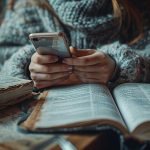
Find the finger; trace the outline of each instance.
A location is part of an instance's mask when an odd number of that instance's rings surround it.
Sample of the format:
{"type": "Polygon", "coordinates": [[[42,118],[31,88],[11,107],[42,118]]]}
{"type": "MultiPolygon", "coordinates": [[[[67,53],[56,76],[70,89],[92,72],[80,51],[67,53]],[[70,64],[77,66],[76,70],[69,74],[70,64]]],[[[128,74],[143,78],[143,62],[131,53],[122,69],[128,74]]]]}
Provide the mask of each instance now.
{"type": "Polygon", "coordinates": [[[51,64],[43,65],[32,63],[29,65],[29,68],[30,72],[41,73],[55,73],[59,72],[72,71],[72,66],[69,66],[65,64],[61,64],[55,63],[51,64]]]}
{"type": "Polygon", "coordinates": [[[31,73],[31,79],[35,81],[41,81],[48,80],[46,81],[58,79],[63,77],[68,76],[69,78],[69,75],[73,72],[69,73],[71,72],[64,72],[62,73],[57,73],[49,74],[35,73],[31,73]]]}
{"type": "Polygon", "coordinates": [[[32,62],[39,64],[42,64],[53,63],[58,61],[58,57],[53,55],[40,55],[36,52],[37,53],[34,53],[31,59],[31,63],[32,62]]]}
{"type": "Polygon", "coordinates": [[[61,83],[67,79],[68,79],[68,75],[67,77],[63,77],[55,80],[49,81],[34,81],[34,87],[41,89],[44,88],[57,85],[61,83]]]}
{"type": "Polygon", "coordinates": [[[103,70],[103,68],[101,64],[95,64],[97,65],[85,66],[74,66],[74,70],[76,71],[89,72],[102,72],[103,70]]]}
{"type": "Polygon", "coordinates": [[[76,57],[77,49],[74,47],[70,46],[69,49],[70,47],[70,52],[72,56],[72,57],[76,57]]]}
{"type": "Polygon", "coordinates": [[[93,54],[95,51],[96,50],[87,49],[85,50],[81,49],[77,49],[74,47],[70,46],[70,51],[73,57],[79,57],[93,54]]]}
{"type": "Polygon", "coordinates": [[[80,80],[84,83],[100,83],[100,81],[95,79],[90,79],[80,78],[80,80]]]}
{"type": "Polygon", "coordinates": [[[94,73],[96,72],[92,73],[91,72],[89,73],[90,72],[86,73],[88,72],[75,71],[74,72],[77,76],[81,78],[94,79],[99,79],[102,75],[99,73],[94,73]]]}
{"type": "Polygon", "coordinates": [[[103,62],[105,59],[106,55],[104,53],[96,52],[95,53],[90,55],[74,58],[65,58],[63,61],[63,63],[70,65],[81,66],[95,65],[96,64],[103,63],[103,62]]]}
{"type": "Polygon", "coordinates": [[[88,79],[97,80],[102,83],[105,83],[109,81],[109,75],[106,73],[101,74],[103,73],[89,73],[85,72],[75,71],[74,73],[76,74],[79,79],[88,79]]]}
{"type": "Polygon", "coordinates": [[[103,65],[99,64],[95,64],[97,65],[85,66],[74,66],[73,70],[75,71],[79,71],[88,73],[92,72],[90,73],[98,73],[105,74],[109,73],[109,71],[107,67],[103,65]]]}
{"type": "Polygon", "coordinates": [[[90,79],[81,78],[80,80],[84,83],[93,83],[106,84],[107,82],[107,81],[100,79],[102,80],[90,79]]]}

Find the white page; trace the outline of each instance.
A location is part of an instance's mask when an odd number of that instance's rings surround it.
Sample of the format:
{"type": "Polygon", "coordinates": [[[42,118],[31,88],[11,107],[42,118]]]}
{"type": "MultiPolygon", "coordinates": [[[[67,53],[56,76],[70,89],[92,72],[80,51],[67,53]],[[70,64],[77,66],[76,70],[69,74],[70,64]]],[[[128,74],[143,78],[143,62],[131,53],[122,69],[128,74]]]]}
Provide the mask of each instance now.
{"type": "Polygon", "coordinates": [[[0,109],[2,109],[2,108],[12,104],[16,103],[25,99],[26,98],[31,97],[32,90],[33,88],[33,84],[31,80],[22,79],[18,78],[5,75],[1,74],[0,75],[0,109]]]}
{"type": "Polygon", "coordinates": [[[116,107],[109,91],[106,86],[104,86],[97,84],[81,84],[83,85],[63,86],[65,87],[51,88],[46,101],[43,106],[41,110],[40,117],[37,122],[36,121],[35,127],[39,128],[44,127],[42,128],[65,124],[72,123],[75,121],[84,121],[92,119],[106,119],[115,120],[121,122],[123,125],[123,122],[116,107]]]}
{"type": "Polygon", "coordinates": [[[115,94],[117,104],[130,131],[132,131],[141,123],[146,121],[150,121],[150,84],[134,83],[126,83],[128,84],[123,84],[117,87],[114,91],[114,96],[115,94]]]}
{"type": "Polygon", "coordinates": [[[19,85],[17,84],[22,84],[32,82],[30,80],[22,79],[14,77],[8,76],[1,74],[0,75],[0,90],[4,90],[11,86],[11,87],[14,86],[19,85]]]}

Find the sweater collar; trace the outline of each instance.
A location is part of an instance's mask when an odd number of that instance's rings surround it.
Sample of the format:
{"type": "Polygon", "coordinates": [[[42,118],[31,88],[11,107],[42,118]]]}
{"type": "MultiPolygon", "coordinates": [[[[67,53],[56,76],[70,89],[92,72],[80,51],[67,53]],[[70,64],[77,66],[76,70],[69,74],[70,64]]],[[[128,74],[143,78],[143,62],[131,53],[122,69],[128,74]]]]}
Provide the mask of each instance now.
{"type": "MultiPolygon", "coordinates": [[[[108,41],[108,39],[114,37],[114,35],[117,35],[118,30],[118,26],[115,18],[113,17],[112,12],[112,6],[110,2],[110,0],[69,0],[71,1],[65,0],[49,0],[50,3],[57,14],[61,21],[64,25],[65,29],[69,29],[69,31],[73,31],[76,33],[80,33],[81,36],[86,35],[86,36],[91,38],[98,37],[103,41],[108,41]],[[105,34],[109,38],[105,38],[105,34]]],[[[78,45],[80,44],[76,44],[74,45],[78,45]]]]}
{"type": "Polygon", "coordinates": [[[105,14],[104,16],[104,12],[107,8],[109,11],[110,6],[109,8],[106,7],[111,5],[110,4],[110,0],[70,0],[72,1],[64,0],[48,0],[64,24],[67,25],[77,28],[81,29],[84,28],[88,28],[93,30],[93,29],[102,24],[104,24],[108,21],[112,20],[113,18],[114,17],[110,14],[106,13],[105,14]]]}

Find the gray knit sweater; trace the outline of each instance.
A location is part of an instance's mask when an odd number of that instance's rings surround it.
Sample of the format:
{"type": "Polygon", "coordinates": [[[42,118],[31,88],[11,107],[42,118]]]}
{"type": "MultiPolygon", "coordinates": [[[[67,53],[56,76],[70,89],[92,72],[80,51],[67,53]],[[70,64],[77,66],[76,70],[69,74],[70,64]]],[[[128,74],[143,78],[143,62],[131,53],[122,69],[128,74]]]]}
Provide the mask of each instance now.
{"type": "Polygon", "coordinates": [[[35,51],[33,47],[30,43],[27,36],[31,33],[40,32],[49,32],[64,31],[67,35],[70,41],[70,44],[78,48],[90,48],[105,52],[114,58],[119,68],[118,75],[115,84],[126,82],[150,82],[150,31],[146,30],[145,33],[144,38],[136,44],[130,46],[126,44],[121,44],[117,37],[112,37],[113,33],[117,31],[117,27],[115,21],[115,19],[112,14],[112,8],[111,4],[109,0],[80,0],[78,1],[74,0],[70,1],[66,0],[49,0],[55,11],[61,20],[62,24],[48,11],[38,7],[39,6],[32,6],[24,0],[18,0],[15,5],[14,10],[6,12],[5,18],[0,28],[0,62],[2,66],[1,70],[2,72],[13,76],[17,76],[21,78],[28,78],[27,73],[28,66],[32,55],[35,51]]]}

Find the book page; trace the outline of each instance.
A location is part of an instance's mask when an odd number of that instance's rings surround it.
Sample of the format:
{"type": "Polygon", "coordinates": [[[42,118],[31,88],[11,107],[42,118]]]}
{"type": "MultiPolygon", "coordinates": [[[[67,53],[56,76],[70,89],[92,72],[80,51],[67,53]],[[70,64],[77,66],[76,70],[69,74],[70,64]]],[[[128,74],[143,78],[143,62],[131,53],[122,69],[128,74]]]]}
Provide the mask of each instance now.
{"type": "Polygon", "coordinates": [[[35,128],[46,128],[64,125],[69,124],[76,122],[85,122],[83,121],[102,119],[107,120],[113,120],[118,122],[122,124],[124,124],[122,120],[118,110],[109,91],[106,86],[101,85],[97,84],[80,84],[82,85],[77,85],[58,87],[52,88],[50,89],[46,100],[42,107],[40,116],[37,121],[35,125],[35,128]]]}
{"type": "Polygon", "coordinates": [[[140,124],[147,121],[150,121],[150,84],[134,83],[127,83],[119,86],[114,90],[114,95],[116,98],[116,102],[120,110],[125,121],[128,126],[129,130],[132,131],[140,124]]]}
{"type": "Polygon", "coordinates": [[[0,109],[2,109],[9,105],[10,105],[21,102],[22,101],[33,96],[32,93],[33,86],[33,82],[30,80],[22,79],[18,78],[5,75],[4,75],[0,73],[0,109]]]}
{"type": "Polygon", "coordinates": [[[4,75],[0,73],[0,93],[2,89],[3,90],[4,90],[8,88],[9,87],[17,86],[19,84],[20,85],[22,83],[27,83],[31,82],[31,81],[23,79],[13,77],[4,75]]]}

